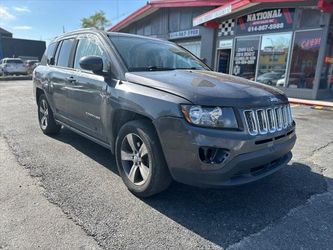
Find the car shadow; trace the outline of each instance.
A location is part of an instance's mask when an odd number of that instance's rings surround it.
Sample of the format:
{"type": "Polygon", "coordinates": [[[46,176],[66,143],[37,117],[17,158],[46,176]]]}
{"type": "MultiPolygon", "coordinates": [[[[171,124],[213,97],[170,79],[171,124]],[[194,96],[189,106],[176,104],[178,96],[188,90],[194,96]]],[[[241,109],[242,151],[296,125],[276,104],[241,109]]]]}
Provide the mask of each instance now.
{"type": "MultiPolygon", "coordinates": [[[[243,238],[259,231],[282,218],[292,209],[305,203],[312,195],[322,193],[327,190],[327,185],[324,177],[320,174],[313,172],[308,164],[297,162],[293,162],[276,173],[259,181],[241,186],[219,189],[202,189],[177,183],[173,183],[170,188],[162,193],[150,198],[141,200],[164,215],[188,229],[206,239],[224,248],[232,244],[237,242],[243,238]]],[[[64,128],[61,133],[53,138],[70,145],[116,174],[118,173],[114,157],[108,150],[64,128]]]]}

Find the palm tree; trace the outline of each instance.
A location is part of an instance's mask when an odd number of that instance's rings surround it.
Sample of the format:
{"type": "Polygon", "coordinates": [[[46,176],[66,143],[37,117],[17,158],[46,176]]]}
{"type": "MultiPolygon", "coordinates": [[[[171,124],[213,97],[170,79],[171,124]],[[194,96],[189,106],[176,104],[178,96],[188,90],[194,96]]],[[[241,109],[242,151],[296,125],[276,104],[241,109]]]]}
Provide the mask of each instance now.
{"type": "Polygon", "coordinates": [[[84,18],[81,19],[81,27],[84,28],[94,27],[98,29],[103,30],[105,29],[105,26],[110,24],[108,19],[105,17],[105,13],[102,11],[98,11],[94,14],[88,17],[84,18]]]}

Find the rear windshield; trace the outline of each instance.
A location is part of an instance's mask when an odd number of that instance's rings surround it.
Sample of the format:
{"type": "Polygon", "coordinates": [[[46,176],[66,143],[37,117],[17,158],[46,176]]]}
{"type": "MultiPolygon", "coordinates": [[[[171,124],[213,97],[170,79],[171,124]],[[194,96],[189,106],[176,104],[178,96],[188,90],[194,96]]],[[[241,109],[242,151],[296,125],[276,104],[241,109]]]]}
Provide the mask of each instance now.
{"type": "Polygon", "coordinates": [[[125,63],[129,71],[157,71],[164,70],[187,69],[200,69],[198,70],[209,69],[200,60],[186,50],[173,43],[157,40],[138,37],[110,35],[110,39],[125,63]]]}
{"type": "Polygon", "coordinates": [[[17,64],[21,64],[24,62],[20,59],[7,59],[6,62],[9,63],[17,64]]]}

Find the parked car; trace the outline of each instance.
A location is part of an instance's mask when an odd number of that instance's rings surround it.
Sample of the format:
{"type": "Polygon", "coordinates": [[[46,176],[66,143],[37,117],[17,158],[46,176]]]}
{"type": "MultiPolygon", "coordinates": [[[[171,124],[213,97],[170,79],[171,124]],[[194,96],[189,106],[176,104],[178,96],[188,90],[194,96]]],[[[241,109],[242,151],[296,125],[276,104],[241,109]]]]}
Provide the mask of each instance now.
{"type": "Polygon", "coordinates": [[[42,132],[48,135],[58,133],[63,126],[109,149],[114,153],[119,173],[129,190],[139,197],[147,197],[166,189],[172,180],[202,187],[217,187],[243,184],[257,180],[273,173],[282,168],[293,157],[291,152],[296,140],[295,127],[287,97],[281,91],[275,88],[230,75],[214,72],[197,58],[174,43],[151,38],[119,33],[108,33],[91,29],[85,29],[59,36],[48,47],[39,66],[35,70],[33,74],[34,92],[36,100],[39,123],[42,132]]]}
{"type": "Polygon", "coordinates": [[[3,60],[2,58],[0,65],[1,71],[3,75],[25,75],[27,74],[27,70],[24,65],[22,60],[19,58],[4,58],[3,60]]]}
{"type": "Polygon", "coordinates": [[[25,68],[26,66],[27,72],[28,74],[32,74],[33,70],[38,66],[39,61],[37,60],[28,60],[24,62],[25,68]]]}
{"type": "Polygon", "coordinates": [[[274,72],[269,72],[262,74],[257,77],[257,80],[258,82],[273,86],[276,86],[278,80],[281,79],[281,78],[284,73],[274,72]]]}
{"type": "Polygon", "coordinates": [[[281,79],[280,79],[276,82],[276,86],[279,87],[286,87],[286,76],[284,73],[281,77],[281,79]]]}
{"type": "Polygon", "coordinates": [[[313,84],[314,76],[314,74],[306,74],[302,72],[298,73],[290,73],[288,80],[288,82],[286,85],[286,79],[284,75],[282,77],[284,77],[278,80],[276,85],[281,87],[281,86],[293,88],[312,88],[313,84]]]}

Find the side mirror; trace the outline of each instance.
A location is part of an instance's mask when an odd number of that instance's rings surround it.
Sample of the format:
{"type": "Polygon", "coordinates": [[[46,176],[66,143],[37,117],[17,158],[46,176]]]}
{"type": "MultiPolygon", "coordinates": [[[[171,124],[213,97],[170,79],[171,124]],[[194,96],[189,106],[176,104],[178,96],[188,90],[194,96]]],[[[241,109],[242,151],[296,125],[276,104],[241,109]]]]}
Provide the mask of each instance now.
{"type": "Polygon", "coordinates": [[[96,74],[100,75],[104,75],[103,68],[103,61],[101,57],[95,56],[85,56],[81,58],[80,59],[79,63],[81,68],[87,70],[91,71],[96,74]]]}
{"type": "Polygon", "coordinates": [[[52,57],[51,58],[47,60],[47,64],[52,65],[56,64],[55,63],[55,59],[56,58],[52,57]]]}
{"type": "Polygon", "coordinates": [[[200,58],[201,61],[205,64],[207,64],[207,59],[205,58],[200,58]]]}

